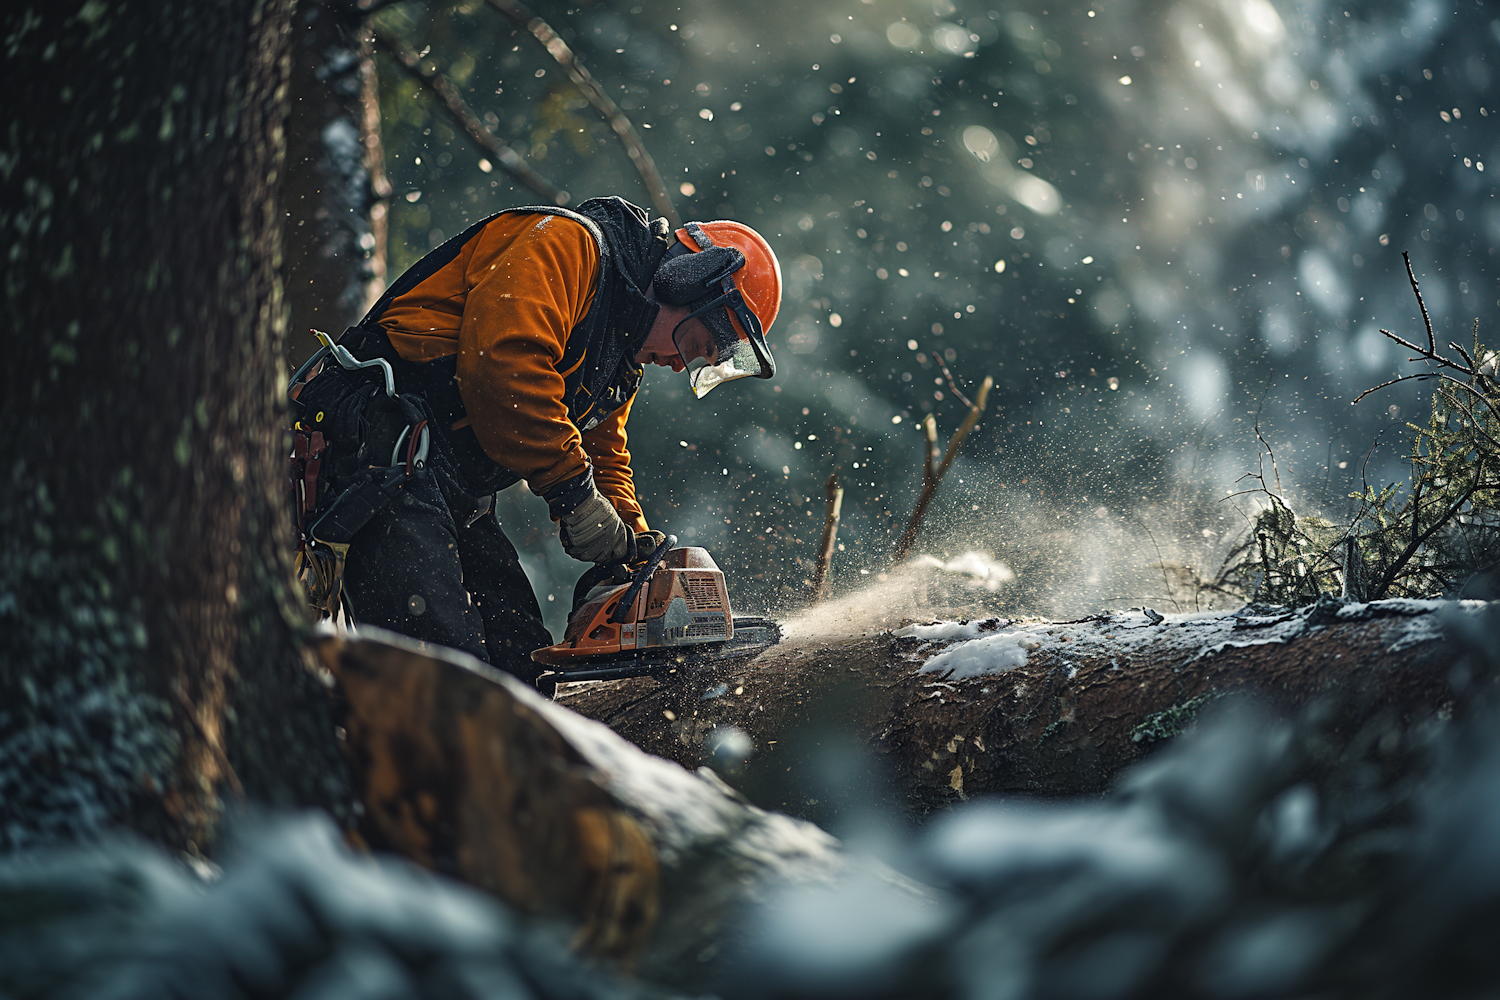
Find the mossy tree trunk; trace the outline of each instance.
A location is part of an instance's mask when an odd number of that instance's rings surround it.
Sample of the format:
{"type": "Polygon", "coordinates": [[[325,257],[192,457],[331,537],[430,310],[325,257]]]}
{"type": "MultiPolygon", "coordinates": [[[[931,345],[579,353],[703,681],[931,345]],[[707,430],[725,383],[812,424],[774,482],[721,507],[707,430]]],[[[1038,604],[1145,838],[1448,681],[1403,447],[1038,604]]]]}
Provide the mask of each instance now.
{"type": "Polygon", "coordinates": [[[340,758],[298,640],[305,619],[293,595],[281,494],[286,450],[278,370],[285,336],[280,282],[281,215],[277,195],[282,162],[292,0],[79,0],[60,4],[10,3],[0,15],[6,126],[0,134],[0,224],[8,355],[0,380],[0,813],[0,846],[73,838],[123,824],[176,847],[208,849],[226,800],[241,795],[273,804],[336,803],[342,799],[340,758]]]}

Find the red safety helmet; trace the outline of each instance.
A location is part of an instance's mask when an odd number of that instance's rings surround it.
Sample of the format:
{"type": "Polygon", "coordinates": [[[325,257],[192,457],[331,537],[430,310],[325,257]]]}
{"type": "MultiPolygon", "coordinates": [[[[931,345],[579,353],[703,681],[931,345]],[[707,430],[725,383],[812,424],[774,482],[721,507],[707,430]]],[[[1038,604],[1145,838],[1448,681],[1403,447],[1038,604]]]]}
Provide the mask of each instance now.
{"type": "Polygon", "coordinates": [[[772,378],[776,365],[764,338],[779,312],[782,285],[779,263],[773,250],[761,235],[743,223],[727,221],[689,222],[675,232],[678,240],[663,259],[654,277],[655,293],[662,303],[690,306],[691,311],[673,333],[674,345],[686,321],[699,317],[713,336],[718,355],[713,364],[701,356],[687,363],[694,396],[701,398],[720,383],[747,377],[772,378]]]}

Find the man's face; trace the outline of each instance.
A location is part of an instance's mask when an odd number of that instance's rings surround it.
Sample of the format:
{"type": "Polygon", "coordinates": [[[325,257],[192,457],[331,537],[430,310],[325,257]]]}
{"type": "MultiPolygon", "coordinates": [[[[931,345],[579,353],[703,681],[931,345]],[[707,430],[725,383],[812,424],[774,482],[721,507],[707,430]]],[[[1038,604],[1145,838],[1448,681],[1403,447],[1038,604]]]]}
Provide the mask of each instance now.
{"type": "Polygon", "coordinates": [[[690,311],[689,307],[663,304],[641,350],[633,358],[637,364],[653,364],[670,368],[675,372],[683,371],[694,359],[703,358],[710,364],[717,364],[717,350],[712,336],[699,317],[683,322],[690,311]]]}

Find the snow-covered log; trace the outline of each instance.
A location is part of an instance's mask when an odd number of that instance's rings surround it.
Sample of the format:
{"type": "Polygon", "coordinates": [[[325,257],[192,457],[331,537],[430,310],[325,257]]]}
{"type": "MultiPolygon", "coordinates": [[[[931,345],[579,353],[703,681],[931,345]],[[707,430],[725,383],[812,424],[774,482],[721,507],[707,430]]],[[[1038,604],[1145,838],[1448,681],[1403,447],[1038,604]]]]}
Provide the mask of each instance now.
{"type": "Polygon", "coordinates": [[[685,664],[669,677],[562,685],[558,701],[604,723],[645,750],[691,767],[724,764],[733,783],[762,805],[832,824],[871,807],[873,794],[887,810],[918,816],[983,793],[1058,795],[1101,792],[1120,770],[1192,722],[1198,710],[1229,694],[1249,693],[1276,710],[1291,711],[1322,701],[1339,714],[1334,731],[1350,735],[1362,722],[1383,713],[1403,730],[1454,709],[1441,626],[1445,616],[1477,615],[1481,602],[1388,601],[1360,605],[1332,600],[1301,610],[1261,609],[1163,615],[1149,609],[1102,613],[1076,621],[1017,620],[972,610],[964,620],[912,619],[909,602],[888,590],[851,598],[787,623],[787,640],[753,658],[696,666],[685,664]]]}
{"type": "Polygon", "coordinates": [[[579,928],[576,942],[587,951],[634,963],[642,975],[661,982],[691,982],[696,964],[712,956],[720,941],[723,919],[771,884],[834,878],[848,865],[837,841],[813,825],[757,808],[705,769],[696,774],[642,752],[605,727],[539,696],[534,690],[466,655],[366,629],[358,640],[324,637],[317,647],[342,707],[344,738],[363,811],[361,833],[372,847],[395,852],[492,893],[524,912],[568,920],[579,928]]]}

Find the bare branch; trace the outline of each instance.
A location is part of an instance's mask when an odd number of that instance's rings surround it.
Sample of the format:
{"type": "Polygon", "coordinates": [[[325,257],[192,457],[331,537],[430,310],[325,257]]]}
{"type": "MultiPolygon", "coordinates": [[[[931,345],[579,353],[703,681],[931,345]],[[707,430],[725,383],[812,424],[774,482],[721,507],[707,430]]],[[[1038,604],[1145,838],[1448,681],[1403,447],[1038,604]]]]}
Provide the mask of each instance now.
{"type": "Polygon", "coordinates": [[[1429,343],[1428,353],[1430,357],[1436,354],[1435,338],[1428,311],[1422,298],[1410,261],[1408,252],[1403,251],[1402,255],[1411,286],[1418,303],[1424,323],[1429,343]]]}
{"type": "Polygon", "coordinates": [[[1168,574],[1166,562],[1159,545],[1156,540],[1148,525],[1142,522],[1143,527],[1157,554],[1157,566],[1161,570],[1166,592],[1167,599],[1172,602],[1175,610],[1180,612],[1181,608],[1174,596],[1172,584],[1168,574]]]}
{"type": "Polygon", "coordinates": [[[936,474],[939,480],[946,474],[964,440],[976,424],[980,415],[985,408],[988,394],[993,385],[993,378],[986,376],[963,423],[951,438],[946,453],[936,474]]]}
{"type": "Polygon", "coordinates": [[[1442,356],[1421,347],[1385,329],[1380,329],[1379,332],[1395,342],[1418,354],[1421,358],[1472,376],[1476,373],[1465,367],[1442,356]]]}
{"type": "Polygon", "coordinates": [[[468,107],[453,84],[443,74],[425,69],[418,55],[398,33],[374,24],[375,38],[409,74],[434,94],[473,142],[521,184],[555,204],[567,204],[568,194],[533,169],[520,154],[493,134],[489,129],[468,107]]]}
{"type": "Polygon", "coordinates": [[[489,6],[514,23],[531,33],[567,73],[570,79],[588,101],[602,116],[624,146],[629,158],[639,174],[658,212],[676,229],[682,223],[666,186],[634,125],[619,107],[603,91],[567,44],[550,25],[517,0],[486,0],[489,6]]]}
{"type": "Polygon", "coordinates": [[[1375,387],[1365,390],[1350,405],[1355,405],[1367,396],[1384,388],[1409,380],[1424,380],[1434,377],[1434,373],[1426,372],[1418,374],[1399,377],[1375,387]]]}
{"type": "Polygon", "coordinates": [[[1364,495],[1368,495],[1369,491],[1368,476],[1368,463],[1379,445],[1379,441],[1384,432],[1383,427],[1376,435],[1371,448],[1366,455],[1362,467],[1361,473],[1364,490],[1364,495]]]}
{"type": "MultiPolygon", "coordinates": [[[[1264,393],[1257,409],[1253,427],[1254,432],[1260,444],[1264,446],[1266,453],[1270,457],[1276,482],[1276,491],[1278,495],[1282,492],[1282,488],[1279,477],[1279,469],[1273,450],[1261,431],[1259,425],[1260,417],[1266,397],[1264,393]]],[[[1263,473],[1265,456],[1261,456],[1259,460],[1261,473],[1257,476],[1264,489],[1265,483],[1263,473]]],[[[1269,382],[1266,390],[1269,391],[1269,382]]]]}
{"type": "Polygon", "coordinates": [[[952,374],[940,354],[934,349],[933,357],[943,374],[950,390],[955,397],[967,407],[972,407],[973,403],[960,391],[952,374]]]}
{"type": "Polygon", "coordinates": [[[1471,370],[1477,370],[1474,360],[1464,348],[1456,342],[1450,341],[1448,346],[1460,354],[1465,360],[1471,370]]]}
{"type": "Polygon", "coordinates": [[[934,414],[928,414],[924,419],[922,424],[925,438],[924,463],[923,477],[924,483],[935,478],[934,462],[937,458],[937,438],[935,418],[934,414]]]}
{"type": "Polygon", "coordinates": [[[819,554],[811,589],[811,603],[816,603],[822,600],[825,595],[828,571],[836,544],[844,490],[838,483],[836,471],[830,475],[826,485],[826,502],[825,521],[819,554]]]}
{"type": "Polygon", "coordinates": [[[930,413],[924,420],[925,442],[925,455],[922,491],[906,528],[896,548],[893,561],[898,563],[907,558],[914,544],[916,535],[929,503],[943,477],[947,472],[964,440],[972,430],[986,405],[988,393],[993,385],[993,378],[986,376],[964,421],[951,438],[944,456],[936,471],[931,467],[936,448],[936,429],[935,420],[930,413]]]}

